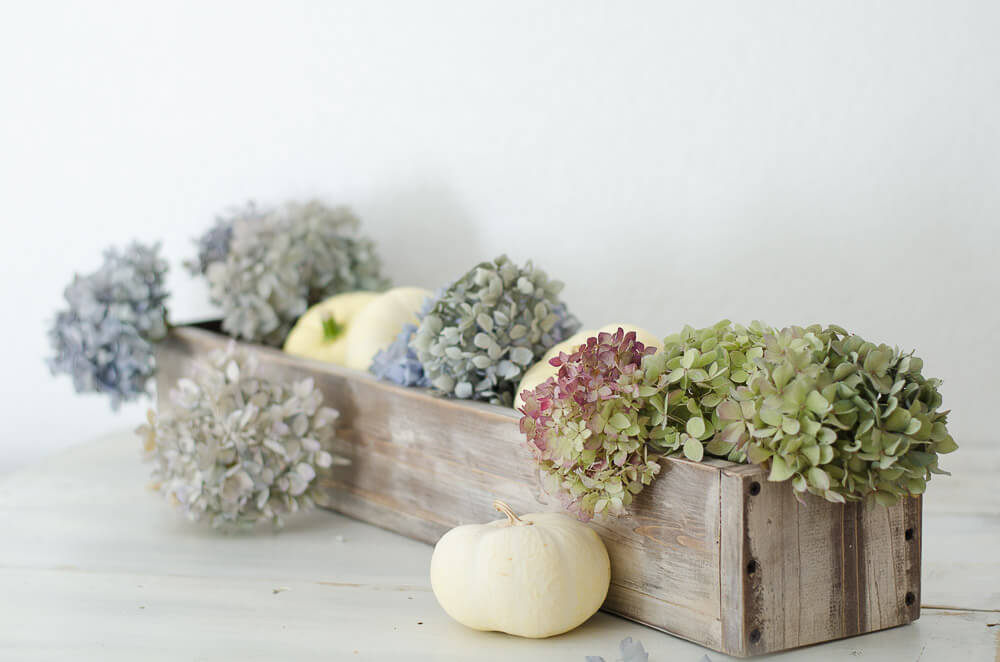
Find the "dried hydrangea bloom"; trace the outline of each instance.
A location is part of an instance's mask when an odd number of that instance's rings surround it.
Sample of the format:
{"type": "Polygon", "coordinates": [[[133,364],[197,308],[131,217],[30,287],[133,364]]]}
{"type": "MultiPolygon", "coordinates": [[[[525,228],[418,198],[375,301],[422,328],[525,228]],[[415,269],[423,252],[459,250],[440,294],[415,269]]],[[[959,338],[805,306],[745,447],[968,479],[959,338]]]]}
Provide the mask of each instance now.
{"type": "Polygon", "coordinates": [[[354,235],[360,221],[346,208],[329,208],[318,202],[312,201],[304,204],[292,203],[259,219],[239,219],[234,223],[226,260],[208,264],[207,272],[212,300],[223,309],[223,329],[234,337],[276,346],[281,344],[295,321],[311,305],[339,293],[356,290],[383,290],[389,282],[380,275],[381,264],[371,240],[354,235]]]}
{"type": "Polygon", "coordinates": [[[764,353],[763,336],[772,330],[756,321],[746,328],[724,320],[710,327],[699,329],[686,326],[680,333],[666,336],[662,350],[643,360],[643,393],[650,422],[649,444],[657,451],[666,454],[682,454],[693,461],[700,461],[705,453],[726,457],[735,462],[745,462],[745,448],[715,433],[722,429],[716,409],[720,403],[730,397],[735,388],[745,383],[758,369],[757,361],[764,353]]]}
{"type": "Polygon", "coordinates": [[[195,366],[192,377],[179,380],[171,395],[171,406],[157,417],[150,412],[150,423],[139,428],[147,460],[154,462],[153,478],[160,491],[191,520],[209,520],[214,528],[247,528],[267,520],[280,527],[283,516],[313,507],[317,469],[331,466],[335,460],[327,450],[334,440],[338,411],[322,406],[322,395],[310,378],[289,384],[258,377],[256,356],[231,343],[226,351],[217,351],[195,366]]]}
{"type": "Polygon", "coordinates": [[[422,321],[412,338],[411,343],[433,389],[442,394],[458,398],[483,400],[509,406],[524,371],[554,345],[573,334],[581,325],[558,298],[563,283],[548,278],[545,273],[528,262],[524,267],[519,267],[503,255],[492,261],[481,263],[448,287],[422,321]]]}
{"type": "Polygon", "coordinates": [[[268,216],[268,212],[257,207],[252,201],[243,206],[235,208],[225,215],[216,218],[215,224],[200,237],[195,240],[197,251],[197,259],[185,261],[185,267],[194,275],[206,275],[209,265],[217,262],[224,261],[228,254],[234,227],[238,223],[254,222],[262,220],[268,216]]]}
{"type": "Polygon", "coordinates": [[[770,481],[790,480],[797,494],[808,492],[838,503],[869,498],[887,506],[896,503],[900,497],[923,494],[932,473],[943,473],[938,467],[938,454],[953,452],[957,446],[946,428],[948,411],[941,411],[940,381],[923,377],[921,359],[886,345],[876,345],[835,326],[790,327],[764,336],[765,350],[758,362],[759,369],[717,409],[726,441],[745,448],[748,460],[768,468],[770,481]]]}
{"type": "MultiPolygon", "coordinates": [[[[369,369],[377,378],[402,386],[415,387],[429,387],[430,383],[415,350],[409,345],[417,329],[417,325],[407,323],[387,349],[377,352],[369,369]]],[[[432,296],[427,298],[417,314],[418,322],[426,316],[445,289],[440,289],[432,296]]]]}
{"type": "Polygon", "coordinates": [[[49,335],[55,354],[48,363],[53,374],[65,373],[71,376],[76,391],[101,393],[110,396],[112,408],[117,409],[122,402],[134,400],[148,394],[155,367],[152,344],[166,336],[167,328],[165,301],[168,295],[164,283],[168,265],[159,254],[159,244],[150,246],[134,243],[120,252],[113,248],[106,251],[102,265],[96,272],[83,276],[77,275],[63,293],[69,308],[58,313],[49,335]]]}
{"type": "Polygon", "coordinates": [[[640,368],[643,357],[656,351],[638,342],[634,330],[626,333],[620,328],[616,333],[601,333],[571,354],[561,353],[550,362],[559,372],[525,395],[520,426],[537,461],[546,490],[562,496],[570,510],[585,520],[604,512],[614,515],[623,515],[633,498],[659,473],[660,467],[647,450],[648,420],[643,412],[644,400],[640,392],[642,375],[640,368]]]}
{"type": "Polygon", "coordinates": [[[958,448],[946,428],[947,412],[941,411],[940,381],[923,377],[921,359],[887,346],[870,343],[835,326],[791,327],[779,330],[757,323],[745,328],[725,321],[703,330],[689,329],[666,339],[664,349],[643,362],[643,391],[650,420],[650,446],[664,452],[682,452],[691,459],[700,460],[703,452],[764,466],[773,481],[790,480],[796,493],[811,493],[837,503],[868,498],[884,504],[895,503],[900,496],[922,494],[932,473],[939,473],[936,456],[958,448]]]}

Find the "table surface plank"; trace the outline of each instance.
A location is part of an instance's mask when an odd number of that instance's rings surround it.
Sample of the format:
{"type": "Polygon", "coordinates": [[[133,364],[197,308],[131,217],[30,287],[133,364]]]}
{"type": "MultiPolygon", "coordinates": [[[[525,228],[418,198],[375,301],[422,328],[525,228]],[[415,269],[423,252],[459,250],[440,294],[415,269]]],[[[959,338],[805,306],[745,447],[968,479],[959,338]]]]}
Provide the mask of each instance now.
{"type": "MultiPolygon", "coordinates": [[[[333,513],[315,512],[293,519],[283,532],[222,535],[179,518],[158,495],[146,489],[148,470],[139,460],[138,441],[127,431],[76,447],[0,480],[0,660],[369,660],[454,660],[583,661],[586,654],[617,660],[617,643],[628,635],[643,642],[653,662],[733,659],[602,612],[570,634],[541,641],[467,630],[450,620],[435,602],[427,580],[431,547],[333,513]]],[[[916,624],[762,658],[788,662],[833,660],[1000,661],[1000,492],[995,487],[1000,470],[1000,445],[967,445],[941,463],[955,475],[933,479],[924,506],[923,612],[916,624]]]]}

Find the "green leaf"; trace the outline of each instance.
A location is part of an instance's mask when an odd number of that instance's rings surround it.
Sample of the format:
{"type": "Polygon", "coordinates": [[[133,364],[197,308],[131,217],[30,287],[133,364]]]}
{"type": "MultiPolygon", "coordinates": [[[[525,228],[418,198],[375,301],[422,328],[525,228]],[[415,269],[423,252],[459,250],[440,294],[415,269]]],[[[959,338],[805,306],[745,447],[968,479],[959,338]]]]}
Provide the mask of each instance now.
{"type": "Polygon", "coordinates": [[[629,427],[631,424],[629,417],[619,411],[618,413],[614,414],[608,422],[612,427],[619,431],[623,430],[629,427]]]}
{"type": "Polygon", "coordinates": [[[807,446],[801,450],[801,454],[808,460],[811,465],[815,466],[821,463],[822,448],[824,447],[814,445],[812,446],[807,446]]]}
{"type": "Polygon", "coordinates": [[[773,454],[771,450],[757,445],[752,445],[747,448],[747,457],[750,462],[754,464],[760,464],[772,457],[773,454]]]}
{"type": "Polygon", "coordinates": [[[876,502],[877,503],[884,506],[893,506],[898,502],[899,498],[895,495],[888,492],[880,491],[875,493],[874,497],[876,502]]]}
{"type": "Polygon", "coordinates": [[[813,467],[808,470],[807,475],[810,485],[824,491],[829,490],[830,486],[830,476],[824,471],[817,467],[813,467]]]}
{"type": "Polygon", "coordinates": [[[817,391],[811,391],[806,398],[806,406],[812,411],[817,414],[824,414],[830,409],[830,403],[817,391]]]}
{"type": "Polygon", "coordinates": [[[692,461],[699,462],[703,459],[704,452],[704,448],[700,441],[693,437],[689,437],[684,444],[683,450],[685,457],[692,461]]]}
{"type": "Polygon", "coordinates": [[[657,393],[659,391],[655,387],[644,385],[640,386],[638,392],[640,397],[649,397],[657,393]]]}
{"type": "Polygon", "coordinates": [[[824,498],[828,501],[835,503],[846,503],[844,496],[836,492],[828,491],[824,494],[824,498]]]}
{"type": "Polygon", "coordinates": [[[734,445],[716,437],[705,445],[705,451],[712,455],[721,456],[725,456],[733,449],[734,445]]]}
{"type": "Polygon", "coordinates": [[[924,467],[929,466],[935,462],[936,458],[935,454],[921,451],[911,450],[907,457],[912,462],[919,467],[924,467]]]}
{"type": "Polygon", "coordinates": [[[723,400],[723,396],[713,393],[709,393],[711,394],[706,395],[700,400],[700,404],[704,407],[710,409],[715,407],[719,405],[723,400]]]}
{"type": "Polygon", "coordinates": [[[686,425],[686,430],[688,434],[695,438],[700,438],[706,432],[706,426],[703,418],[690,418],[686,425]]]}
{"type": "Polygon", "coordinates": [[[706,371],[702,369],[693,369],[688,372],[688,376],[691,381],[696,382],[703,382],[708,379],[708,375],[706,371]]]}
{"type": "Polygon", "coordinates": [[[939,453],[943,454],[950,453],[958,449],[958,445],[950,435],[946,435],[944,439],[935,443],[935,450],[939,453]]]}
{"type": "Polygon", "coordinates": [[[780,456],[776,455],[771,458],[771,471],[768,479],[769,481],[778,482],[787,480],[793,476],[795,471],[791,469],[784,459],[780,456]]]}
{"type": "Polygon", "coordinates": [[[699,355],[698,349],[690,348],[684,354],[681,360],[681,367],[685,369],[689,369],[693,367],[695,361],[699,355]]]}
{"type": "Polygon", "coordinates": [[[776,409],[765,406],[760,412],[760,417],[763,422],[772,427],[780,427],[783,419],[782,414],[776,409]]]}

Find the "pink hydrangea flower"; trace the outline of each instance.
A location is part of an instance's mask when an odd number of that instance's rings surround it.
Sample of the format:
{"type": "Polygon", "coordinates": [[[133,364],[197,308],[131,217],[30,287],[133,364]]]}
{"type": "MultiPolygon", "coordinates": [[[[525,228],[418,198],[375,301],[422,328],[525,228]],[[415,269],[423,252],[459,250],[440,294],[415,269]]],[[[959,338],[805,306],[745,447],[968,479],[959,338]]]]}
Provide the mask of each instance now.
{"type": "Polygon", "coordinates": [[[520,426],[539,466],[545,490],[562,496],[571,511],[585,521],[599,513],[624,514],[635,496],[661,469],[646,448],[648,417],[642,413],[644,402],[639,393],[642,380],[642,358],[656,351],[636,340],[636,334],[619,328],[615,333],[601,333],[593,337],[571,354],[561,353],[550,362],[559,372],[532,390],[522,394],[524,401],[520,426]]]}

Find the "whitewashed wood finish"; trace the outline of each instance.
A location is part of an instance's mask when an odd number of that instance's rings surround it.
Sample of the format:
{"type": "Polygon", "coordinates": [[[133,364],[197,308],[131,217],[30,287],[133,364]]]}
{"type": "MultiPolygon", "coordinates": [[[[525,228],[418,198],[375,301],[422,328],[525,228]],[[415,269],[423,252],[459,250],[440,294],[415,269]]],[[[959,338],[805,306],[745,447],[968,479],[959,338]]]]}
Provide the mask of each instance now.
{"type": "MultiPolygon", "coordinates": [[[[758,468],[715,460],[699,463],[669,458],[659,479],[638,497],[630,519],[596,521],[592,525],[606,542],[612,562],[612,586],[605,609],[717,650],[738,656],[755,655],[896,626],[919,618],[920,542],[919,500],[868,512],[858,505],[838,506],[811,497],[799,505],[786,484],[769,484],[758,468]],[[915,540],[904,543],[904,529],[915,529],[915,540]],[[913,604],[906,604],[906,593],[913,593],[913,604]],[[760,494],[751,494],[751,485],[759,486],[760,494]]],[[[521,512],[561,508],[541,493],[513,410],[438,398],[420,390],[399,388],[358,372],[293,357],[260,347],[262,372],[281,378],[313,377],[331,405],[342,411],[336,451],[352,461],[322,477],[326,507],[431,544],[450,527],[489,518],[491,501],[499,497],[521,512]]],[[[159,391],[163,395],[197,356],[229,341],[203,329],[179,328],[159,347],[159,391]]]]}
{"type": "MultiPolygon", "coordinates": [[[[697,662],[707,651],[701,647],[606,614],[598,614],[579,629],[551,640],[530,640],[468,630],[451,621],[432,598],[428,576],[431,547],[334,513],[316,512],[293,519],[278,536],[265,529],[249,535],[226,536],[182,520],[158,494],[146,490],[148,467],[140,463],[139,441],[125,429],[0,478],[0,660],[22,662],[113,662],[197,660],[208,662],[280,660],[313,661],[340,660],[430,662],[542,662],[583,660],[585,655],[602,655],[609,661],[617,658],[617,642],[627,636],[641,640],[654,662],[671,660],[697,662]]],[[[952,489],[944,500],[929,499],[924,521],[924,605],[922,619],[911,625],[756,659],[786,662],[827,662],[852,660],[997,662],[1000,615],[1000,515],[1000,494],[979,500],[952,489]]],[[[966,446],[947,462],[956,482],[975,484],[992,480],[989,464],[976,459],[1000,456],[997,445],[966,446]]],[[[712,662],[734,660],[720,653],[709,653],[712,662]]]]}
{"type": "Polygon", "coordinates": [[[858,503],[839,505],[812,498],[800,504],[785,484],[767,482],[753,467],[735,466],[723,470],[723,503],[737,503],[740,494],[747,495],[740,509],[730,509],[722,543],[724,607],[743,617],[726,621],[726,652],[744,655],[787,649],[888,628],[920,618],[921,499],[909,499],[894,508],[871,507],[858,503]]]}

